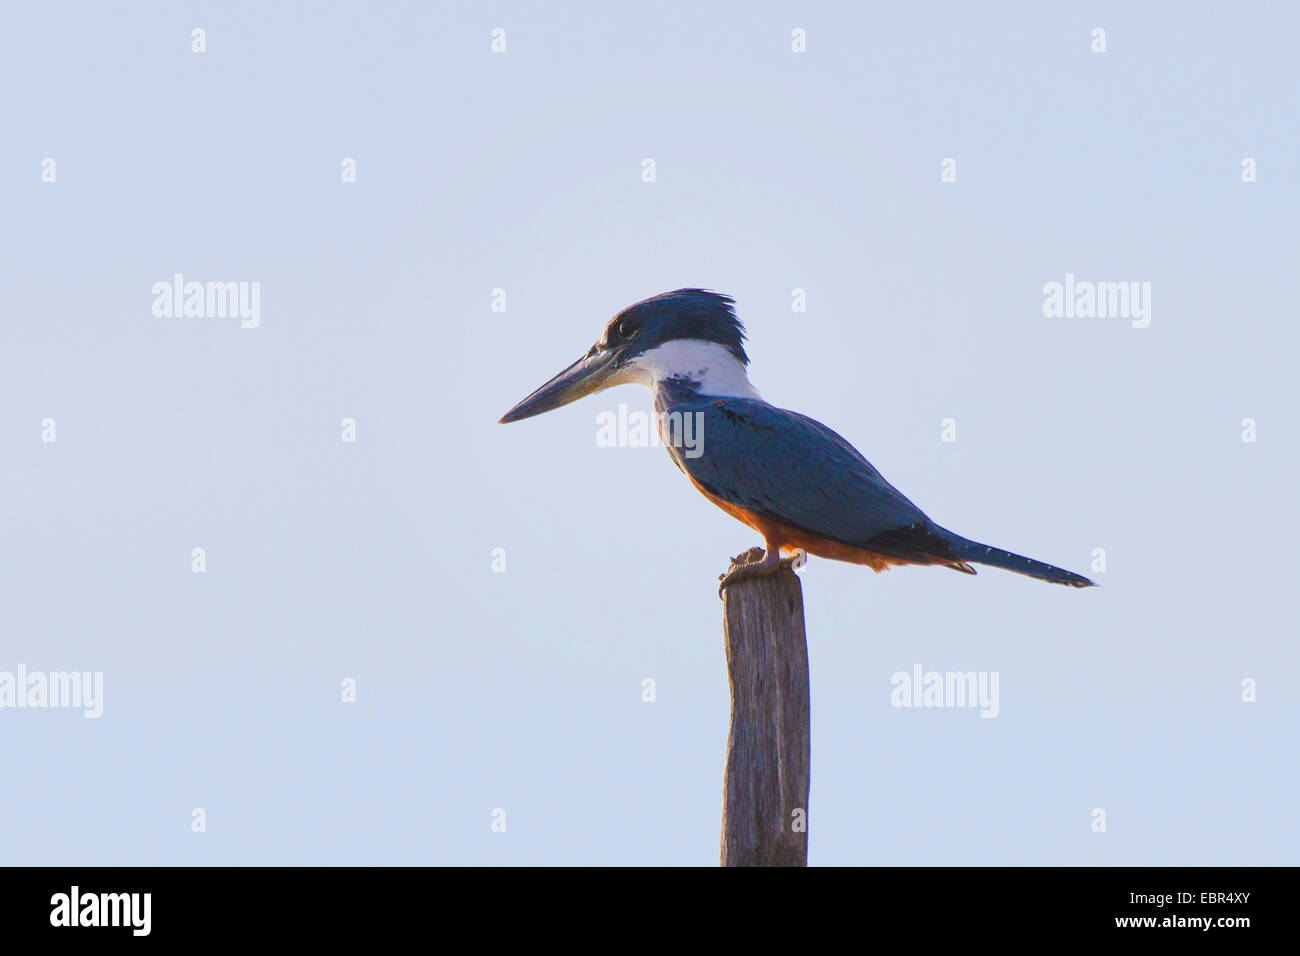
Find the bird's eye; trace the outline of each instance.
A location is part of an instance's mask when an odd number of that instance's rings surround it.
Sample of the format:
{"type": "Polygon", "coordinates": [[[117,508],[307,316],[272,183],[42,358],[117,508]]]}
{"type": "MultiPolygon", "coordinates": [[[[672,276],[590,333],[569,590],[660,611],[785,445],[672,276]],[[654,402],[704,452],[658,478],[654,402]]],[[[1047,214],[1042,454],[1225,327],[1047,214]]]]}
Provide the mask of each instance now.
{"type": "Polygon", "coordinates": [[[626,321],[619,324],[617,329],[619,336],[625,340],[631,340],[640,329],[631,326],[626,321]]]}

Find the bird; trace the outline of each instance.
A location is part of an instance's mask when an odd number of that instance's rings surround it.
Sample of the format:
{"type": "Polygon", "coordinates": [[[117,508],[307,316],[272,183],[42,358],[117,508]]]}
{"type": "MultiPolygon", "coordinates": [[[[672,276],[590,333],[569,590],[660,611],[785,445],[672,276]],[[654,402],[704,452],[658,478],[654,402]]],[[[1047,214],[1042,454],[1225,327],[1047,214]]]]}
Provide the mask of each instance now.
{"type": "Polygon", "coordinates": [[[1047,563],[967,539],[938,525],[891,484],[852,444],[828,427],[808,416],[768,404],[749,381],[745,330],[730,296],[699,288],[682,288],[641,300],[614,315],[586,353],[507,411],[498,423],[510,423],[536,416],[616,385],[635,382],[651,390],[660,438],[677,467],[711,503],[756,531],[763,539],[762,556],[736,565],[720,578],[719,596],[735,581],[778,572],[784,562],[800,561],[800,553],[863,565],[878,573],[903,565],[941,566],[974,576],[976,564],[1008,570],[1034,579],[1075,588],[1095,586],[1090,579],[1047,563]]]}

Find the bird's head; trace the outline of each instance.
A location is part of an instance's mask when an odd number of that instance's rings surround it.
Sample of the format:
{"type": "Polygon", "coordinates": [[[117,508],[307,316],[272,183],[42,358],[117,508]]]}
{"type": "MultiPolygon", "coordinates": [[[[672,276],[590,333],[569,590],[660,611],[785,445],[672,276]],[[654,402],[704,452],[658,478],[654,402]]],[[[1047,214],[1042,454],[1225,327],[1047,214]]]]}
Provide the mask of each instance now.
{"type": "Polygon", "coordinates": [[[628,307],[609,320],[595,344],[584,355],[509,410],[499,421],[507,423],[538,415],[615,385],[631,382],[650,385],[670,379],[680,379],[711,395],[755,394],[744,376],[748,359],[743,346],[745,334],[730,297],[701,289],[681,289],[651,297],[628,307]]]}

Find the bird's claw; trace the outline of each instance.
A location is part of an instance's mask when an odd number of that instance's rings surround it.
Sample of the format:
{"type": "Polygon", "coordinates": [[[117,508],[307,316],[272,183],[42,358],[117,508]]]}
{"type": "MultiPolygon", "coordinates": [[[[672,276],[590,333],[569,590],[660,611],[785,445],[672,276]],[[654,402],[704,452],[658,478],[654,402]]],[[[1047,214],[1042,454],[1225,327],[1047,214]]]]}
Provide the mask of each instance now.
{"type": "Polygon", "coordinates": [[[746,554],[738,557],[752,557],[748,562],[736,564],[734,558],[732,565],[726,573],[719,575],[720,584],[718,591],[719,598],[725,600],[725,591],[728,586],[740,580],[764,576],[775,573],[785,566],[800,567],[807,558],[801,549],[789,558],[780,559],[779,550],[773,548],[765,552],[760,560],[752,560],[753,553],[761,549],[755,548],[746,554]]]}

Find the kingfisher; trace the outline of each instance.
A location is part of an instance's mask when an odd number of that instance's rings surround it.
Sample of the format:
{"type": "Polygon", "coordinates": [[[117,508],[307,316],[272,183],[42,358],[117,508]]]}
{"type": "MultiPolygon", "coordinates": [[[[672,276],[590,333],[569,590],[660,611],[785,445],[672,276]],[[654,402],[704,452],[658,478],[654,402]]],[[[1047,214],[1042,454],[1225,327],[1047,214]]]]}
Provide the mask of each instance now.
{"type": "Polygon", "coordinates": [[[1078,588],[1095,585],[1083,576],[1028,557],[966,539],[936,524],[892,485],[844,437],[810,417],[768,404],[749,381],[745,330],[730,296],[695,288],[683,288],[637,302],[612,317],[588,352],[506,412],[499,423],[515,422],[561,407],[582,397],[625,382],[644,385],[652,394],[660,438],[676,465],[708,500],[758,533],[763,538],[763,556],[735,566],[721,578],[720,593],[735,580],[774,573],[800,553],[868,566],[877,573],[898,565],[942,566],[974,576],[976,564],[999,568],[1051,583],[1078,588]],[[692,425],[694,441],[681,440],[692,425]]]}

